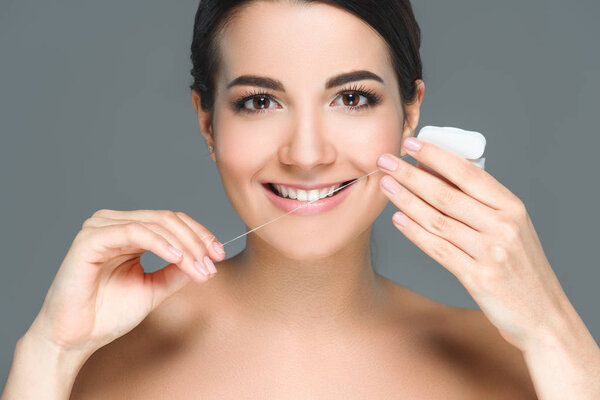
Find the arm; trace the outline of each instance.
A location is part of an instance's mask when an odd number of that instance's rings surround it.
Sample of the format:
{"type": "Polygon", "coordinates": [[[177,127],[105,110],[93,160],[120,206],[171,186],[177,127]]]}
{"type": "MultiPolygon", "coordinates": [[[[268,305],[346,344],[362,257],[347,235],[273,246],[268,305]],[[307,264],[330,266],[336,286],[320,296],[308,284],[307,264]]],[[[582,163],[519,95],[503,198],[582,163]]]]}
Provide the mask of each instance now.
{"type": "Polygon", "coordinates": [[[569,302],[567,319],[561,332],[550,332],[530,348],[524,351],[524,357],[536,390],[540,400],[576,399],[581,400],[591,400],[600,399],[600,349],[576,311],[569,302]]]}
{"type": "Polygon", "coordinates": [[[522,351],[538,395],[542,400],[563,399],[591,400],[600,398],[600,350],[566,295],[547,258],[524,203],[490,174],[461,157],[439,146],[414,138],[408,138],[403,141],[405,151],[417,160],[417,168],[390,153],[383,154],[378,161],[381,171],[390,174],[380,180],[381,189],[402,211],[395,214],[401,218],[393,224],[411,241],[457,277],[505,340],[522,351]],[[419,167],[425,164],[443,179],[419,167]]]}
{"type": "Polygon", "coordinates": [[[0,400],[35,399],[62,400],[68,400],[76,377],[80,369],[91,354],[85,354],[79,351],[69,350],[62,348],[45,340],[40,336],[36,335],[35,331],[29,330],[17,342],[10,371],[4,391],[0,400]]]}

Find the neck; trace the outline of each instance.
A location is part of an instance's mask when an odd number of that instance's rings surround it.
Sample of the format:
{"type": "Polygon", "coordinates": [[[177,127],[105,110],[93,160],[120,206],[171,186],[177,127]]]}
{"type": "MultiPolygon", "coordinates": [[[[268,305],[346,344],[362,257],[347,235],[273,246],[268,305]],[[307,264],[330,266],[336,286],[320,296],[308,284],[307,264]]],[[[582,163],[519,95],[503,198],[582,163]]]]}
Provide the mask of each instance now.
{"type": "Polygon", "coordinates": [[[371,264],[369,244],[371,228],[337,252],[319,259],[299,260],[287,258],[254,234],[247,235],[247,247],[235,257],[236,283],[236,298],[247,303],[252,314],[278,322],[312,326],[319,322],[330,323],[338,323],[344,321],[354,321],[358,318],[372,316],[376,307],[383,303],[383,285],[381,276],[374,272],[371,264]]]}

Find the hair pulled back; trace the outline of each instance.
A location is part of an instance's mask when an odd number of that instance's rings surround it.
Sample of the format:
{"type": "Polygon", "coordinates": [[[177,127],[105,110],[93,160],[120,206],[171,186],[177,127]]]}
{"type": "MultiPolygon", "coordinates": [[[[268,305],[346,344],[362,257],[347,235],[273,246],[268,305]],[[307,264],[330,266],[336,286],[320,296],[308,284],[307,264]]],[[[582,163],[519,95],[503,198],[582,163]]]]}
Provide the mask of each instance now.
{"type": "MultiPolygon", "coordinates": [[[[422,79],[422,65],[419,51],[421,39],[420,28],[416,20],[409,0],[333,0],[329,1],[317,0],[292,0],[298,4],[307,4],[317,2],[335,5],[344,9],[360,18],[378,32],[385,41],[399,84],[400,94],[403,110],[405,103],[411,104],[415,99],[416,93],[415,80],[422,79]]],[[[207,112],[212,111],[215,97],[215,76],[220,68],[219,39],[223,30],[236,14],[252,3],[266,0],[200,0],[195,17],[191,49],[192,73],[193,81],[189,88],[200,93],[202,109],[207,112]]]]}

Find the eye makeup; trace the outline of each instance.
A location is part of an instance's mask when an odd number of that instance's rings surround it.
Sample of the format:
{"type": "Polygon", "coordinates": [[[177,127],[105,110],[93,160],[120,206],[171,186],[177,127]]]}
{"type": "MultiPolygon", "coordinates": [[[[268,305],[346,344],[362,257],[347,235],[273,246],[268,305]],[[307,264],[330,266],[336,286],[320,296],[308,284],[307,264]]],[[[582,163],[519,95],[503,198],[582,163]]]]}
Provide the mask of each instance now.
{"type": "MultiPolygon", "coordinates": [[[[264,102],[277,102],[274,95],[268,91],[264,90],[258,90],[254,89],[246,92],[230,103],[234,112],[241,114],[257,114],[266,112],[270,108],[268,103],[266,108],[254,109],[249,109],[245,107],[246,103],[250,100],[261,100],[264,102]]],[[[360,96],[366,98],[366,103],[359,105],[341,105],[352,112],[361,111],[374,106],[380,103],[383,97],[374,91],[360,84],[353,84],[337,93],[336,100],[339,95],[345,96],[348,95],[359,96],[359,104],[360,102],[360,96]]]]}

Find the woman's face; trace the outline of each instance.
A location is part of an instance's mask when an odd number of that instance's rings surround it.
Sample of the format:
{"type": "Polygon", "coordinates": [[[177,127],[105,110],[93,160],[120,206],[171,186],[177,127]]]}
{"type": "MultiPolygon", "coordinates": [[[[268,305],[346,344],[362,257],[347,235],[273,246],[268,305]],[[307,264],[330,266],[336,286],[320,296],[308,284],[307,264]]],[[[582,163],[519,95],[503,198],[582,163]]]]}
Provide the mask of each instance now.
{"type": "MultiPolygon", "coordinates": [[[[223,65],[217,77],[215,103],[212,119],[212,136],[215,149],[214,155],[226,192],[239,215],[251,229],[286,213],[272,201],[264,183],[286,183],[290,186],[311,185],[322,187],[326,184],[352,180],[377,169],[376,160],[381,153],[400,154],[403,116],[398,84],[383,39],[363,21],[342,9],[321,3],[300,6],[282,2],[257,2],[246,8],[236,16],[224,31],[220,43],[223,65]],[[355,71],[368,71],[383,80],[365,78],[341,84],[328,84],[333,77],[355,71]],[[278,82],[279,87],[263,87],[259,80],[230,84],[245,74],[278,82]]],[[[377,172],[352,184],[342,201],[328,210],[308,215],[294,212],[252,233],[283,255],[296,260],[326,257],[339,251],[365,233],[389,201],[377,186],[382,174],[377,172]]]]}

